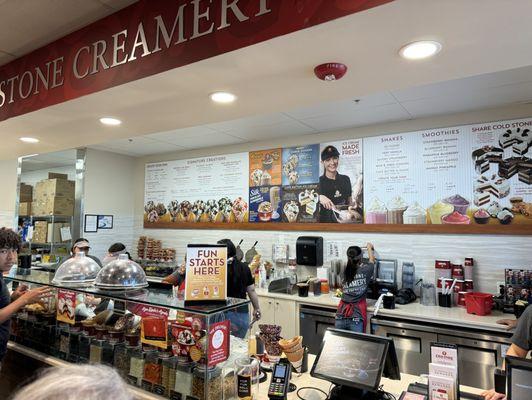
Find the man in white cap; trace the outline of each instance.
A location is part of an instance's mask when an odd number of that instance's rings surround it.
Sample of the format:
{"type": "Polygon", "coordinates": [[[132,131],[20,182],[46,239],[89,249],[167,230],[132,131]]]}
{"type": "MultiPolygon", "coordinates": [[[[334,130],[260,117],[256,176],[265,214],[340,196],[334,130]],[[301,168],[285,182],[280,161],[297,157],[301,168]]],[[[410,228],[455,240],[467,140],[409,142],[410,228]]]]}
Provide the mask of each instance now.
{"type": "Polygon", "coordinates": [[[100,260],[96,257],[88,254],[90,249],[90,245],[88,240],[84,238],[80,238],[75,241],[73,246],[71,250],[71,255],[74,256],[79,253],[81,252],[85,253],[86,256],[92,259],[102,268],[102,264],[100,260]]]}

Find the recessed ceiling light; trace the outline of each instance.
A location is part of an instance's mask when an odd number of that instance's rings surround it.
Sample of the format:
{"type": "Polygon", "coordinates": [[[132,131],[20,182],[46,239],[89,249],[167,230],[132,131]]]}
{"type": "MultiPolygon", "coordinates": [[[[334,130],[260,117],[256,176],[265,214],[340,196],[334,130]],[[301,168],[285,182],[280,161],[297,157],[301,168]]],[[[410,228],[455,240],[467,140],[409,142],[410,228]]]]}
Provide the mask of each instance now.
{"type": "Polygon", "coordinates": [[[109,117],[102,117],[104,118],[100,118],[100,122],[105,125],[116,126],[120,125],[123,122],[120,120],[115,118],[109,117]]]}
{"type": "Polygon", "coordinates": [[[433,41],[417,41],[408,44],[404,46],[400,49],[399,53],[403,58],[411,60],[416,60],[428,58],[435,55],[441,50],[442,46],[439,42],[433,41]]]}
{"type": "Polygon", "coordinates": [[[217,103],[223,103],[225,104],[234,102],[236,100],[236,96],[234,94],[227,92],[215,92],[210,95],[211,100],[217,103]]]}
{"type": "Polygon", "coordinates": [[[30,137],[20,137],[19,140],[26,143],[38,143],[39,141],[39,139],[30,137]]]}

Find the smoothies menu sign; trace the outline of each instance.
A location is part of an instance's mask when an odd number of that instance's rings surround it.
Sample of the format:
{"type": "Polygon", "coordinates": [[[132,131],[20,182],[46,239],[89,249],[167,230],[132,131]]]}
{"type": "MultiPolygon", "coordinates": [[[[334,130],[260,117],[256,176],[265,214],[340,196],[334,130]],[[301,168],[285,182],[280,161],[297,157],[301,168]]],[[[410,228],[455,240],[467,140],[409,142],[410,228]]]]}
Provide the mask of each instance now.
{"type": "Polygon", "coordinates": [[[303,29],[387,3],[393,0],[362,0],[340,1],[318,0],[306,1],[250,0],[140,0],[134,4],[9,63],[0,67],[0,121],[159,73],[303,29]]]}
{"type": "Polygon", "coordinates": [[[227,247],[218,245],[187,245],[185,292],[185,301],[189,302],[198,301],[219,301],[227,299],[227,247]]]}

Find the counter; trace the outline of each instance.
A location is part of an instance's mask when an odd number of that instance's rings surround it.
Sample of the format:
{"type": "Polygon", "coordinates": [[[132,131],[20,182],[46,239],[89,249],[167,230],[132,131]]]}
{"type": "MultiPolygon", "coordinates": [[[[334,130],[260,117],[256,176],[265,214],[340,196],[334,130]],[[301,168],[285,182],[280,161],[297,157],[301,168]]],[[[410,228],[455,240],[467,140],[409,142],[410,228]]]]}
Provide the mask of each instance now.
{"type": "MultiPolygon", "coordinates": [[[[510,319],[515,317],[511,314],[505,314],[499,311],[492,311],[492,314],[485,316],[478,316],[467,313],[464,307],[457,307],[447,308],[436,306],[424,306],[417,302],[404,305],[397,305],[394,310],[380,308],[377,315],[421,322],[436,323],[448,325],[459,325],[464,328],[479,329],[500,332],[506,332],[505,326],[496,323],[497,320],[505,318],[510,319]]],[[[283,299],[294,301],[299,304],[313,305],[331,308],[336,308],[340,300],[331,294],[317,296],[301,297],[293,295],[274,293],[268,293],[266,289],[256,289],[257,294],[262,297],[283,299]]],[[[368,301],[368,313],[373,314],[374,308],[374,301],[368,301]]]]}
{"type": "MultiPolygon", "coordinates": [[[[48,365],[58,367],[69,365],[69,363],[51,356],[47,355],[13,342],[8,342],[8,349],[28,356],[36,359],[48,365]]],[[[399,381],[390,380],[384,377],[381,381],[384,390],[392,394],[398,398],[402,391],[406,390],[409,384],[422,380],[419,376],[411,375],[402,373],[399,381]]],[[[291,381],[299,388],[306,387],[318,388],[326,392],[330,390],[331,386],[330,382],[314,378],[307,372],[299,375],[294,374],[291,381]]],[[[163,400],[163,397],[149,393],[135,387],[127,386],[137,400],[163,400]]],[[[320,392],[312,390],[305,390],[300,393],[307,400],[323,400],[324,396],[320,392]]],[[[260,385],[260,392],[257,400],[268,400],[267,392],[270,379],[270,374],[268,374],[268,380],[260,385]]],[[[480,394],[482,390],[475,388],[462,386],[461,390],[476,394],[480,394]]],[[[288,395],[288,400],[293,400],[298,399],[296,392],[293,392],[288,395]]],[[[316,356],[309,355],[309,368],[310,370],[316,356]]]]}

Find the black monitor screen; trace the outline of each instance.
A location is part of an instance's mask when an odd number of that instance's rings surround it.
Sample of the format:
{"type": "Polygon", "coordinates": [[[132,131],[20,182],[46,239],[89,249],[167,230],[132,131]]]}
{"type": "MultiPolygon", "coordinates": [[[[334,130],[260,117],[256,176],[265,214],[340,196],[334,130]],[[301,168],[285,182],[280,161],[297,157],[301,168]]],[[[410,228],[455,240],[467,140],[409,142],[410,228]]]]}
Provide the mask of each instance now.
{"type": "Polygon", "coordinates": [[[312,368],[311,375],[341,385],[369,390],[376,390],[379,385],[388,348],[388,341],[384,338],[370,335],[330,329],[325,334],[320,351],[312,368]]]}
{"type": "Polygon", "coordinates": [[[507,396],[508,400],[532,399],[532,360],[518,358],[516,357],[506,356],[507,382],[508,386],[507,391],[507,396]]]}

